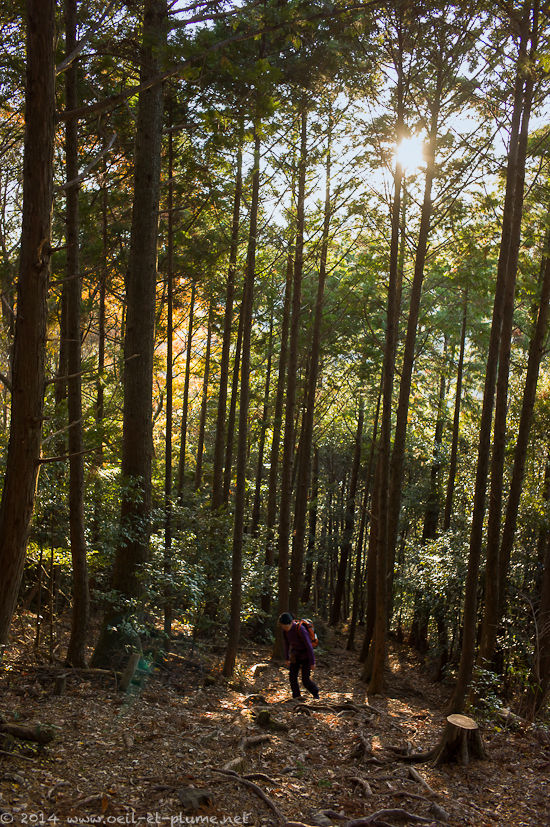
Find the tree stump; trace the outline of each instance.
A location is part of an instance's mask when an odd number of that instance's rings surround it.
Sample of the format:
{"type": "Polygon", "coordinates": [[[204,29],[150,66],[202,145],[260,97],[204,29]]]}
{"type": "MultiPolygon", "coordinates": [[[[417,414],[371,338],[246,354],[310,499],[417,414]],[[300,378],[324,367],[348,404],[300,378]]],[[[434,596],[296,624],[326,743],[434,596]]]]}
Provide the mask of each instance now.
{"type": "Polygon", "coordinates": [[[477,723],[472,718],[459,714],[452,714],[447,717],[446,728],[440,744],[436,749],[433,761],[434,765],[457,761],[463,766],[467,766],[472,758],[486,759],[487,755],[477,723]]]}

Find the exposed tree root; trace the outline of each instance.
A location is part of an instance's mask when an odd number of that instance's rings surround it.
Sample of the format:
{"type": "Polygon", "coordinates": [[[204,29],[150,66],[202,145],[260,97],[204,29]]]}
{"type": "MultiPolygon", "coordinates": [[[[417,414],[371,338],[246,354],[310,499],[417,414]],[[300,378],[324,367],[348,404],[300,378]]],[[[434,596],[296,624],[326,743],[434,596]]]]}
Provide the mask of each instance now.
{"type": "Polygon", "coordinates": [[[272,811],[280,822],[282,824],[286,824],[287,819],[275,804],[264,792],[258,785],[233,771],[213,768],[213,771],[220,774],[228,776],[236,781],[253,790],[272,811]]]}

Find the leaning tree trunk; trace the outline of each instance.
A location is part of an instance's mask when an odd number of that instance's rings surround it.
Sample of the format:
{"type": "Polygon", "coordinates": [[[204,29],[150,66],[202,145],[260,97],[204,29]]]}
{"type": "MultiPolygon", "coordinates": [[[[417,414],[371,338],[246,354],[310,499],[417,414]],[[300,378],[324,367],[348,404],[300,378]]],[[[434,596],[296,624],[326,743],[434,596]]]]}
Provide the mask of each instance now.
{"type": "Polygon", "coordinates": [[[246,474],[248,439],[248,418],[250,387],[250,359],[254,287],[258,224],[260,172],[260,149],[259,124],[255,122],[254,166],[252,178],[249,237],[242,309],[243,325],[238,441],[237,454],[237,475],[235,493],[235,508],[233,536],[230,623],[227,646],[222,674],[226,676],[232,675],[234,669],[240,633],[240,615],[242,599],[242,557],[246,491],[246,474]]]}
{"type": "MultiPolygon", "coordinates": [[[[144,90],[140,91],[136,135],[134,177],[134,197],[128,268],[126,279],[126,297],[127,311],[124,347],[124,391],[122,457],[121,471],[127,488],[121,495],[121,537],[116,552],[112,581],[113,588],[127,600],[138,600],[143,592],[139,569],[149,556],[149,524],[151,500],[152,422],[152,403],[158,216],[160,180],[163,103],[162,85],[158,82],[163,51],[166,43],[167,15],[166,0],[145,0],[140,80],[144,90]]],[[[106,617],[93,657],[93,665],[113,665],[126,656],[124,622],[116,629],[116,617],[124,618],[124,610],[115,610],[106,617]]]]}
{"type": "Polygon", "coordinates": [[[11,421],[0,512],[0,645],[7,643],[12,618],[16,605],[23,571],[29,526],[33,511],[42,432],[48,288],[51,248],[51,226],[55,100],[54,62],[55,0],[26,0],[26,83],[22,229],[12,379],[11,421]]]}
{"type": "MultiPolygon", "coordinates": [[[[66,195],[67,297],[67,357],[68,375],[67,382],[69,427],[68,432],[69,460],[69,517],[73,580],[73,596],[71,632],[67,655],[67,662],[79,668],[86,665],[85,649],[88,629],[90,599],[89,595],[86,541],[84,529],[84,469],[81,380],[81,281],[79,269],[79,219],[78,202],[79,186],[76,182],[78,175],[78,122],[73,115],[66,120],[66,172],[67,176],[66,195]]],[[[67,57],[76,49],[77,22],[77,0],[65,0],[66,49],[67,57]]],[[[75,58],[66,71],[66,107],[69,112],[77,107],[78,62],[75,58]]]]}

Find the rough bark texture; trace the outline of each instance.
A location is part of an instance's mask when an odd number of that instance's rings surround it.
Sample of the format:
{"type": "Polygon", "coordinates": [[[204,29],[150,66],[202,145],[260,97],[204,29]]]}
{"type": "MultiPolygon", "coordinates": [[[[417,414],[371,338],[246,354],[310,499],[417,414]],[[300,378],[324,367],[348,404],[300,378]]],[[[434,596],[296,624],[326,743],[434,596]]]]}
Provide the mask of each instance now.
{"type": "Polygon", "coordinates": [[[14,347],[10,433],[0,513],[0,645],[7,642],[22,575],[30,520],[33,512],[42,429],[48,284],[51,248],[52,175],[55,101],[54,68],[55,0],[27,0],[26,7],[26,90],[22,232],[14,347]]]}

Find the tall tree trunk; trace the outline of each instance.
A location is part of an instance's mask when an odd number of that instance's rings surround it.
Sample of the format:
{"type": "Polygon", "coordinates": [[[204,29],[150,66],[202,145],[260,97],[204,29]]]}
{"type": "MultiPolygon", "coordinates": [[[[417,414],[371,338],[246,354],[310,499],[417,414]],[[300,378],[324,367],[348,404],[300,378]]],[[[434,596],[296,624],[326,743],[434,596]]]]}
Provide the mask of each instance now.
{"type": "MultiPolygon", "coordinates": [[[[167,236],[166,284],[167,302],[167,325],[166,334],[167,338],[166,359],[166,410],[165,443],[164,506],[164,574],[169,582],[172,574],[172,439],[173,417],[173,293],[174,271],[174,186],[173,175],[174,159],[173,132],[171,128],[168,135],[168,155],[167,236]]],[[[164,633],[170,637],[172,629],[172,612],[171,589],[169,585],[165,591],[164,618],[164,633]]],[[[173,126],[173,98],[170,96],[169,105],[170,128],[173,126]]]]}
{"type": "Polygon", "coordinates": [[[54,68],[55,0],[26,0],[26,82],[23,199],[20,264],[15,330],[10,431],[0,512],[0,644],[7,644],[12,617],[16,606],[23,570],[29,526],[33,511],[42,431],[48,287],[50,256],[55,100],[54,68]]]}
{"type": "Polygon", "coordinates": [[[226,506],[229,501],[232,477],[233,463],[233,450],[237,405],[239,390],[239,383],[243,334],[243,320],[244,294],[239,311],[239,319],[237,337],[235,348],[232,377],[232,384],[230,405],[227,423],[227,430],[225,450],[224,482],[223,489],[223,502],[226,506]]]}
{"type": "MultiPolygon", "coordinates": [[[[485,604],[481,630],[479,657],[480,663],[490,663],[494,655],[496,643],[499,603],[499,559],[505,453],[506,447],[509,371],[515,292],[521,234],[525,169],[525,160],[517,165],[511,237],[507,260],[498,361],[498,369],[491,460],[489,504],[485,577],[485,604]]],[[[522,119],[518,143],[518,159],[525,158],[527,153],[528,129],[534,83],[534,77],[532,73],[526,80],[524,93],[522,119]]]]}
{"type": "Polygon", "coordinates": [[[389,572],[393,572],[398,531],[402,492],[403,472],[412,377],[415,355],[418,321],[432,211],[432,201],[431,196],[436,169],[435,158],[441,91],[441,79],[432,104],[431,120],[426,155],[426,168],[423,200],[415,259],[414,274],[412,283],[399,391],[399,395],[390,471],[390,485],[387,516],[388,530],[388,552],[389,572]]]}
{"type": "MultiPolygon", "coordinates": [[[[78,122],[73,116],[66,120],[65,141],[67,184],[66,188],[67,302],[67,360],[68,372],[67,387],[68,391],[69,499],[69,518],[73,581],[73,595],[71,632],[67,655],[67,663],[81,667],[86,665],[85,647],[87,638],[90,600],[89,596],[86,542],[84,528],[84,470],[81,377],[81,283],[79,268],[79,218],[78,203],[79,185],[74,183],[78,176],[78,122]]],[[[76,47],[77,23],[77,0],[65,0],[66,54],[70,56],[76,47]]],[[[66,71],[66,106],[69,111],[77,108],[78,62],[76,58],[66,71]]]]}
{"type": "Polygon", "coordinates": [[[342,601],[344,594],[344,586],[348,569],[348,562],[351,552],[355,518],[355,502],[360,463],[364,413],[363,401],[361,399],[358,419],[350,481],[345,507],[345,523],[341,546],[341,552],[337,580],[335,590],[330,621],[332,625],[337,625],[341,618],[342,601]]]}
{"type": "Polygon", "coordinates": [[[271,594],[272,590],[271,577],[274,560],[273,535],[276,520],[277,500],[277,486],[280,443],[282,425],[285,390],[286,373],[288,358],[288,334],[290,322],[290,314],[293,273],[293,258],[292,247],[287,256],[287,262],[281,331],[277,386],[273,419],[273,430],[270,454],[270,468],[268,482],[268,495],[266,525],[266,542],[261,607],[265,613],[269,613],[271,606],[271,594]]]}
{"type": "Polygon", "coordinates": [[[273,347],[273,313],[271,311],[269,337],[268,354],[264,392],[264,397],[258,449],[258,455],[255,487],[251,518],[250,534],[253,537],[257,536],[260,519],[261,491],[261,487],[263,479],[263,468],[265,441],[268,419],[271,378],[272,355],[273,347]]]}
{"type": "Polygon", "coordinates": [[[196,294],[196,283],[193,278],[189,308],[188,332],[186,350],[186,357],[182,414],[180,433],[180,450],[178,468],[177,492],[178,502],[182,502],[185,484],[185,471],[187,439],[189,394],[191,369],[192,347],[194,320],[194,314],[196,294]]]}
{"type": "MultiPolygon", "coordinates": [[[[151,501],[152,421],[152,401],[158,219],[163,103],[162,85],[157,82],[167,36],[167,13],[166,0],[146,0],[143,21],[143,40],[140,63],[140,82],[144,89],[140,92],[136,133],[134,176],[134,197],[128,268],[126,279],[126,296],[127,312],[124,345],[124,391],[122,457],[121,469],[123,478],[132,487],[123,492],[121,503],[121,538],[116,551],[112,582],[113,588],[127,598],[139,598],[142,592],[140,569],[149,556],[149,524],[151,501]]],[[[127,656],[123,629],[115,631],[112,613],[105,620],[93,657],[94,665],[114,664],[127,656]]]]}
{"type": "Polygon", "coordinates": [[[299,465],[296,490],[295,516],[291,559],[289,608],[292,613],[297,613],[303,586],[303,571],[304,548],[307,520],[307,501],[311,463],[311,450],[312,446],[315,403],[321,345],[321,332],[329,239],[330,223],[332,214],[331,195],[331,170],[332,114],[329,112],[325,173],[326,177],[324,213],[317,292],[309,364],[308,379],[299,465]]]}
{"type": "MultiPolygon", "coordinates": [[[[277,610],[279,614],[288,609],[289,591],[289,540],[291,521],[292,464],[294,451],[296,394],[301,306],[301,290],[303,270],[304,246],[305,199],[307,157],[307,111],[303,106],[300,112],[300,149],[298,179],[297,214],[297,223],[289,346],[284,437],[281,482],[278,548],[278,595],[277,610]]],[[[279,633],[275,642],[274,656],[280,656],[282,649],[282,641],[279,633]]]]}
{"type": "Polygon", "coordinates": [[[541,288],[535,327],[530,344],[528,362],[519,424],[509,491],[499,557],[500,566],[499,573],[499,602],[497,624],[502,620],[506,607],[506,588],[511,554],[517,523],[518,510],[523,483],[528,444],[540,367],[544,352],[548,327],[550,292],[550,235],[546,240],[540,276],[541,288]]]}
{"type": "Polygon", "coordinates": [[[242,556],[246,485],[246,473],[248,438],[248,422],[250,371],[250,356],[257,240],[260,173],[260,149],[259,124],[255,122],[254,163],[250,212],[250,222],[246,269],[242,310],[243,326],[238,442],[237,455],[237,477],[235,493],[235,509],[233,539],[231,604],[228,640],[223,669],[223,675],[228,676],[233,674],[239,641],[242,579],[242,556]]]}
{"type": "Polygon", "coordinates": [[[212,510],[217,510],[224,503],[223,484],[223,478],[225,435],[226,431],[225,426],[229,372],[230,352],[235,286],[235,278],[239,236],[240,209],[242,194],[242,127],[237,157],[237,164],[235,184],[229,260],[226,284],[226,292],[220,370],[220,381],[218,393],[218,401],[213,463],[212,502],[212,510]]]}
{"type": "Polygon", "coordinates": [[[195,491],[199,490],[202,480],[202,470],[207,409],[208,395],[208,389],[210,369],[211,343],[213,318],[213,303],[211,302],[209,308],[207,330],[207,337],[203,381],[199,427],[196,466],[195,470],[194,487],[195,491]]]}
{"type": "Polygon", "coordinates": [[[524,104],[524,76],[527,53],[527,36],[523,30],[517,66],[506,180],[506,189],[501,236],[501,240],[490,337],[487,359],[479,437],[473,511],[470,533],[469,553],[464,602],[461,658],[455,687],[450,704],[451,711],[458,713],[463,711],[475,659],[475,639],[477,624],[477,590],[485,510],[485,500],[490,451],[491,428],[504,304],[510,249],[520,241],[512,236],[518,169],[525,165],[525,156],[519,153],[519,136],[524,104]]]}
{"type": "Polygon", "coordinates": [[[463,309],[461,335],[459,357],[457,371],[455,402],[453,420],[451,448],[448,479],[446,493],[443,526],[443,530],[446,531],[450,528],[452,512],[457,468],[458,452],[458,444],[460,429],[460,416],[465,349],[467,325],[468,291],[466,288],[463,298],[463,309]]]}
{"type": "MultiPolygon", "coordinates": [[[[368,563],[371,569],[371,578],[367,583],[367,589],[371,588],[369,603],[374,611],[372,632],[367,625],[365,643],[362,653],[365,663],[362,674],[362,679],[369,682],[369,691],[375,694],[382,692],[386,645],[386,634],[388,595],[388,524],[387,519],[390,464],[391,419],[399,306],[398,302],[399,240],[401,201],[401,189],[403,174],[401,164],[397,162],[394,177],[394,195],[392,207],[389,276],[382,378],[382,412],[374,490],[368,563]],[[370,634],[374,645],[370,645],[370,634]],[[364,652],[368,646],[368,657],[364,652]]],[[[398,105],[397,134],[399,138],[403,128],[403,81],[401,68],[398,80],[398,105]]]]}

